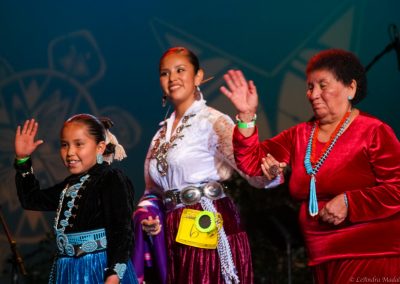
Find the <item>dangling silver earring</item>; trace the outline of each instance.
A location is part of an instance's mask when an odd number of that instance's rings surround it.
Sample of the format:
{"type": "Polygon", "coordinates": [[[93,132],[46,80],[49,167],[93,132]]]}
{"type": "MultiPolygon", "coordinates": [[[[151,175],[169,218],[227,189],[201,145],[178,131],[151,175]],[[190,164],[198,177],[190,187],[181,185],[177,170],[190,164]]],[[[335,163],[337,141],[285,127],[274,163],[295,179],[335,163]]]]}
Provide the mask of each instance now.
{"type": "Polygon", "coordinates": [[[200,85],[196,85],[196,100],[201,100],[203,97],[203,95],[199,86],[200,85]]]}
{"type": "Polygon", "coordinates": [[[96,160],[97,164],[102,164],[104,160],[103,159],[103,155],[99,154],[96,155],[96,160]]]}
{"type": "Polygon", "coordinates": [[[167,102],[167,96],[164,94],[162,97],[162,107],[165,107],[167,102]]]}

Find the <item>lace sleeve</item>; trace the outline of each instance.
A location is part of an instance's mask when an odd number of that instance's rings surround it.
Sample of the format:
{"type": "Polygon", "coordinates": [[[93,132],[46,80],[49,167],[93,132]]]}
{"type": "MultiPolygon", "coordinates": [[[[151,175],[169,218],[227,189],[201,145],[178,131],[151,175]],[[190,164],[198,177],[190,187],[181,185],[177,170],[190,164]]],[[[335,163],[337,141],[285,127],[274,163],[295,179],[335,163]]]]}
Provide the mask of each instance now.
{"type": "Polygon", "coordinates": [[[257,188],[269,188],[277,186],[283,182],[283,177],[279,176],[270,182],[265,176],[257,176],[251,177],[245,174],[237,168],[234,156],[233,146],[232,141],[233,131],[235,126],[231,118],[226,115],[220,115],[213,124],[213,128],[215,135],[215,139],[210,139],[210,147],[214,148],[216,156],[220,157],[223,161],[229,165],[229,169],[225,167],[219,167],[218,170],[222,178],[229,178],[233,170],[235,170],[253,186],[257,188]]]}

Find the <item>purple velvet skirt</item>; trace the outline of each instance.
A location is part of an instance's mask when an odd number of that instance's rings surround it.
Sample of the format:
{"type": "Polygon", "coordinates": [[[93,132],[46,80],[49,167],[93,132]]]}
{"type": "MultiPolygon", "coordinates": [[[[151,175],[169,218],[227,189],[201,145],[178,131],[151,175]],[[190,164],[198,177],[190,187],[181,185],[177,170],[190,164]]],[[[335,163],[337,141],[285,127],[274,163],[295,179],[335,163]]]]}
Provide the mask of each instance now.
{"type": "MultiPolygon", "coordinates": [[[[221,273],[220,262],[217,249],[202,249],[178,243],[175,240],[179,225],[181,215],[183,208],[179,208],[168,213],[166,219],[166,229],[165,227],[167,246],[168,270],[168,283],[174,284],[181,283],[201,284],[206,283],[225,283],[221,273]]],[[[237,208],[230,198],[226,197],[213,202],[215,207],[222,216],[224,229],[229,241],[233,259],[241,283],[249,284],[253,283],[253,277],[250,246],[248,240],[246,232],[242,229],[237,208]]],[[[185,207],[202,211],[200,203],[195,205],[185,207]]]]}

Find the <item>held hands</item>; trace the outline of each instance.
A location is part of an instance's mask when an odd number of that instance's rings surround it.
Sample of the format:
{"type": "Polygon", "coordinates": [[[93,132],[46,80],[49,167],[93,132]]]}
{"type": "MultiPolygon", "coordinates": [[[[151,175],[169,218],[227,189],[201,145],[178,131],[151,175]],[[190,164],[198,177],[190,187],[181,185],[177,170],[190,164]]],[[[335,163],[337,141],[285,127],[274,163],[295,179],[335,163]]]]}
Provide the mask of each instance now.
{"type": "Polygon", "coordinates": [[[37,133],[38,129],[38,123],[34,119],[30,119],[25,121],[24,125],[22,127],[22,131],[19,124],[16,131],[15,142],[15,150],[16,158],[19,159],[27,157],[31,155],[35,151],[38,146],[44,142],[43,140],[36,140],[35,142],[35,137],[37,133]]]}
{"type": "Polygon", "coordinates": [[[278,176],[282,174],[284,169],[286,168],[287,164],[284,162],[279,163],[271,154],[267,154],[267,156],[263,158],[262,157],[262,162],[261,167],[263,174],[270,180],[271,180],[278,176]]]}
{"type": "Polygon", "coordinates": [[[343,222],[347,216],[348,214],[348,209],[345,203],[344,194],[339,194],[327,203],[325,205],[319,212],[319,217],[325,222],[331,223],[332,224],[337,225],[343,222]]]}
{"type": "Polygon", "coordinates": [[[155,219],[154,220],[152,216],[149,216],[148,218],[141,221],[142,227],[142,228],[148,235],[153,236],[154,236],[160,233],[162,225],[161,226],[159,218],[157,215],[155,219]]]}
{"type": "Polygon", "coordinates": [[[223,77],[227,85],[227,87],[224,86],[220,87],[220,91],[231,101],[237,110],[239,117],[242,121],[249,122],[253,117],[257,110],[258,102],[258,96],[256,88],[253,81],[247,81],[243,74],[240,70],[229,70],[223,77]]]}

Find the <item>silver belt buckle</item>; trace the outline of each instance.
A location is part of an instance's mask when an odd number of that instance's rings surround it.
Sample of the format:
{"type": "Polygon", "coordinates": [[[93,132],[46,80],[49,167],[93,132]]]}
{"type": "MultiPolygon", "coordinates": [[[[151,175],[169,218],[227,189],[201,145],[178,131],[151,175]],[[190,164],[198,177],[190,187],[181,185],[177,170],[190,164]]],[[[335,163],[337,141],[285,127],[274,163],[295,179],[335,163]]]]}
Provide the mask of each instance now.
{"type": "Polygon", "coordinates": [[[187,186],[180,191],[180,195],[179,196],[182,203],[186,205],[191,205],[195,204],[199,202],[203,194],[201,188],[194,186],[187,186]]]}
{"type": "Polygon", "coordinates": [[[203,188],[203,192],[205,196],[212,200],[216,200],[220,198],[223,194],[223,189],[222,185],[218,182],[213,181],[206,184],[203,188]]]}
{"type": "Polygon", "coordinates": [[[188,186],[184,188],[180,191],[179,197],[181,202],[186,205],[191,205],[195,204],[199,202],[202,196],[206,196],[208,198],[212,200],[216,200],[223,196],[223,189],[222,185],[218,182],[212,181],[214,182],[209,182],[203,186],[199,187],[193,186],[188,186]]]}

